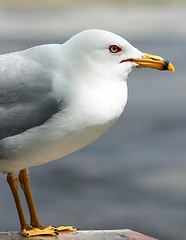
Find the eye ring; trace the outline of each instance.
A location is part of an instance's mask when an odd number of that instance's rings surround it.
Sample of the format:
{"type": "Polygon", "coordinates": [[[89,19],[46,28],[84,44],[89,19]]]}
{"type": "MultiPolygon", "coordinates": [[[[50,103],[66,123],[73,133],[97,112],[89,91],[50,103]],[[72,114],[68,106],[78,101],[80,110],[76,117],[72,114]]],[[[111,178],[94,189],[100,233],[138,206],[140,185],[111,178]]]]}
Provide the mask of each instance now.
{"type": "Polygon", "coordinates": [[[112,53],[118,53],[122,51],[122,50],[119,46],[115,45],[112,45],[109,47],[109,51],[112,53]]]}

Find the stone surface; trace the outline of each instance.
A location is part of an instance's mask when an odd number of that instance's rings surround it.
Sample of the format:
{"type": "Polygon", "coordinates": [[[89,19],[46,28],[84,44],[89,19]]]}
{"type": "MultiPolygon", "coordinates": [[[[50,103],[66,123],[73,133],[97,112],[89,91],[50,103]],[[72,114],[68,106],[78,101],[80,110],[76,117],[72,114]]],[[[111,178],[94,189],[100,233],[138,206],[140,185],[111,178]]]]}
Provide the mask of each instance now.
{"type": "MultiPolygon", "coordinates": [[[[32,237],[28,239],[53,240],[57,240],[55,239],[62,240],[157,240],[153,238],[152,238],[131,230],[125,229],[121,229],[123,230],[89,230],[85,231],[69,232],[64,232],[55,237],[51,236],[44,236],[32,237]]],[[[25,240],[26,238],[21,235],[17,232],[6,232],[4,233],[0,233],[0,240],[25,240]]]]}

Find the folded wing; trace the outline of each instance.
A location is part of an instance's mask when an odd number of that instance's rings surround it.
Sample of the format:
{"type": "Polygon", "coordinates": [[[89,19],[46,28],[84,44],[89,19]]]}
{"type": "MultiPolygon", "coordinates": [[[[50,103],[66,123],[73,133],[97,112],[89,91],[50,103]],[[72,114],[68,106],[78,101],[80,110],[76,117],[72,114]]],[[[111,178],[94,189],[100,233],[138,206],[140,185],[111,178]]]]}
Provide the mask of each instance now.
{"type": "Polygon", "coordinates": [[[56,99],[52,86],[53,73],[46,68],[48,67],[42,65],[41,62],[29,57],[22,52],[13,53],[0,56],[0,139],[19,134],[29,129],[43,124],[62,108],[62,99],[56,99]]]}

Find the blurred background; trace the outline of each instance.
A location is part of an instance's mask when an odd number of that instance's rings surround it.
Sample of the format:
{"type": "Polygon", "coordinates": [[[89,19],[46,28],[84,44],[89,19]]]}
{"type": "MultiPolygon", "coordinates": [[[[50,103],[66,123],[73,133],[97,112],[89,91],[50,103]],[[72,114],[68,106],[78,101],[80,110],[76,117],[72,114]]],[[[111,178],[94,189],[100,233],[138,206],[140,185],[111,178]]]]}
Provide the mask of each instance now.
{"type": "MultiPolygon", "coordinates": [[[[0,54],[21,50],[41,44],[52,43],[62,43],[79,31],[90,28],[98,28],[108,30],[121,35],[141,51],[158,55],[169,59],[175,67],[176,72],[162,72],[150,69],[141,69],[133,72],[128,79],[129,97],[125,111],[117,123],[103,136],[91,145],[62,159],[38,167],[30,168],[31,187],[40,219],[44,225],[73,225],[82,229],[111,229],[128,228],[164,240],[186,240],[186,76],[186,1],[140,0],[133,1],[115,0],[106,1],[60,0],[0,0],[0,54]]],[[[6,176],[0,174],[0,231],[19,230],[19,221],[10,190],[6,182],[6,176]]],[[[26,206],[23,198],[24,207],[27,211],[26,206]]]]}

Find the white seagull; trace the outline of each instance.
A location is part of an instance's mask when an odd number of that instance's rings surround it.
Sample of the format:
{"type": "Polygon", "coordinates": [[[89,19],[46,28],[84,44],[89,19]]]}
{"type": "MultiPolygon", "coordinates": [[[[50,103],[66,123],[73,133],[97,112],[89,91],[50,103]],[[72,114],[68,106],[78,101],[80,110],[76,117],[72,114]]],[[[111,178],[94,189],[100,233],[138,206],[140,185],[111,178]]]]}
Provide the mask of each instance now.
{"type": "Polygon", "coordinates": [[[61,230],[73,230],[73,227],[45,227],[39,222],[29,186],[29,180],[27,172],[27,168],[49,162],[60,158],[86,146],[94,141],[113,125],[123,112],[127,99],[127,78],[130,72],[136,68],[143,67],[174,71],[173,65],[168,61],[160,57],[144,53],[135,48],[131,44],[121,37],[108,31],[92,29],[81,32],[74,36],[63,44],[50,44],[38,46],[22,51],[5,54],[0,56],[0,171],[7,174],[7,180],[13,194],[17,209],[21,226],[21,233],[25,236],[46,235],[44,234],[55,235],[61,230]],[[26,220],[20,200],[18,188],[19,181],[24,192],[29,210],[31,227],[26,220]],[[19,172],[18,178],[15,176],[19,172]]]}

